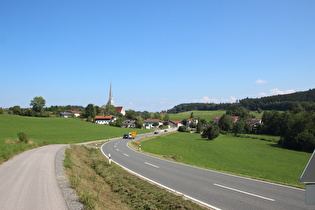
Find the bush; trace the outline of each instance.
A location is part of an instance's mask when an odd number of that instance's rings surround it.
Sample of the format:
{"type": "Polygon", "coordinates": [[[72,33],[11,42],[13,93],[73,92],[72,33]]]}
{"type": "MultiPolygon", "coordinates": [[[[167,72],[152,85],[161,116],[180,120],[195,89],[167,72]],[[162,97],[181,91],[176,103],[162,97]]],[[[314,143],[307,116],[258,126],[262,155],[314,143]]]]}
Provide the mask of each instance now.
{"type": "Polygon", "coordinates": [[[179,132],[187,132],[188,130],[186,126],[180,126],[178,129],[179,132]]]}
{"type": "Polygon", "coordinates": [[[19,132],[17,135],[19,139],[20,142],[22,143],[26,143],[27,144],[29,140],[26,133],[24,132],[19,132]]]}
{"type": "Polygon", "coordinates": [[[209,138],[207,139],[212,140],[217,137],[218,137],[220,133],[219,128],[217,125],[213,125],[211,124],[206,128],[204,129],[202,134],[201,135],[202,138],[209,138]]]}

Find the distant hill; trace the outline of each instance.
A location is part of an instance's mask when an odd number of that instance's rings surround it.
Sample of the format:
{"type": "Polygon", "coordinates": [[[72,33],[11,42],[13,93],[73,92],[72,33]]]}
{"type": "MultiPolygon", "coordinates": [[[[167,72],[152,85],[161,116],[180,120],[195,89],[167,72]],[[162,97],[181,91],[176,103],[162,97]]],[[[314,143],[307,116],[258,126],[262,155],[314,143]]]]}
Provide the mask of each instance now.
{"type": "MultiPolygon", "coordinates": [[[[293,93],[289,94],[281,95],[270,96],[259,98],[246,98],[239,101],[240,105],[250,110],[254,111],[258,109],[267,110],[276,110],[283,111],[288,110],[293,108],[291,107],[302,107],[307,110],[315,110],[315,89],[309,89],[311,90],[293,93]]],[[[176,113],[195,110],[205,111],[218,110],[226,110],[231,103],[223,103],[219,104],[211,103],[183,103],[176,106],[166,112],[171,113],[176,113]]]]}
{"type": "Polygon", "coordinates": [[[263,110],[279,110],[284,111],[292,108],[292,107],[301,105],[303,108],[308,109],[312,109],[314,108],[315,98],[315,89],[311,89],[307,91],[303,91],[289,94],[279,95],[277,95],[265,97],[253,99],[247,98],[239,101],[240,105],[250,110],[256,110],[259,108],[263,110]]]}

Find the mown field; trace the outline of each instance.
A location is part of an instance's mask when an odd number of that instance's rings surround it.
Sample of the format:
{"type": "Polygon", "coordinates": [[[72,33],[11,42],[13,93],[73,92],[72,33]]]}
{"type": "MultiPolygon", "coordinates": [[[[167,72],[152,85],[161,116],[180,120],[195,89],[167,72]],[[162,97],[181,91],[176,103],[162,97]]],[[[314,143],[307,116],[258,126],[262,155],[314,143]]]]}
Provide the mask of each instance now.
{"type": "MultiPolygon", "coordinates": [[[[135,129],[121,128],[95,124],[94,123],[84,122],[80,119],[70,118],[45,118],[25,117],[13,115],[2,114],[0,117],[0,163],[1,163],[16,154],[34,147],[46,144],[70,144],[111,138],[118,137],[135,129]],[[24,132],[28,135],[31,143],[28,144],[14,143],[18,140],[17,133],[24,132]]],[[[149,132],[149,130],[142,130],[138,129],[136,130],[139,134],[142,133],[149,132]]]]}
{"type": "MultiPolygon", "coordinates": [[[[226,113],[226,110],[205,111],[198,111],[194,110],[194,111],[180,112],[182,113],[173,114],[169,114],[170,121],[171,120],[178,120],[189,119],[191,114],[191,112],[193,112],[195,118],[201,117],[200,118],[200,119],[204,119],[208,121],[212,120],[213,117],[217,116],[221,116],[226,113]]],[[[251,112],[249,113],[253,115],[257,118],[261,118],[262,117],[262,113],[258,114],[260,113],[255,112],[251,112]]]]}
{"type": "Polygon", "coordinates": [[[298,181],[301,174],[311,155],[310,153],[301,152],[283,149],[278,147],[276,143],[257,139],[237,137],[225,135],[221,135],[214,140],[211,141],[200,138],[200,134],[180,133],[176,133],[165,136],[163,136],[141,142],[142,150],[146,152],[166,156],[172,156],[178,161],[187,164],[204,168],[260,179],[300,187],[304,186],[298,181]]]}

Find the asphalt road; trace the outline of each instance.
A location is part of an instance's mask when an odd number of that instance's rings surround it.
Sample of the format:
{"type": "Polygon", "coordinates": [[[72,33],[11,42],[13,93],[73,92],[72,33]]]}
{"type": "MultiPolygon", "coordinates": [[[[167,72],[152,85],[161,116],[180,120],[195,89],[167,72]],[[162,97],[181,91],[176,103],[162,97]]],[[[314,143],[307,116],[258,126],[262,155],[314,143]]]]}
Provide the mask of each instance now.
{"type": "Polygon", "coordinates": [[[66,145],[49,145],[30,150],[22,153],[16,156],[12,159],[0,165],[0,210],[17,210],[21,209],[26,210],[63,210],[67,209],[66,203],[56,179],[55,170],[55,158],[57,151],[66,145]]]}
{"type": "Polygon", "coordinates": [[[287,209],[315,209],[315,206],[309,206],[305,204],[305,191],[301,189],[255,180],[198,168],[161,159],[146,155],[130,149],[127,144],[129,139],[120,139],[106,143],[101,147],[102,151],[107,157],[110,155],[112,161],[133,172],[148,179],[153,182],[163,186],[192,199],[196,200],[214,209],[287,209]]]}

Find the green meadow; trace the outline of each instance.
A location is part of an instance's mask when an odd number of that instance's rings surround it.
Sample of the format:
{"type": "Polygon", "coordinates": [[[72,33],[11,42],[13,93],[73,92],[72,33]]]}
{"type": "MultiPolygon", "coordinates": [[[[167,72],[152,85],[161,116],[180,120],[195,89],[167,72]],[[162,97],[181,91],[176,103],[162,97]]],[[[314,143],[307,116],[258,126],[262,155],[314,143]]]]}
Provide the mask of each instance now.
{"type": "MultiPolygon", "coordinates": [[[[181,112],[176,114],[169,114],[170,121],[171,120],[178,120],[189,119],[192,112],[193,112],[194,118],[198,118],[207,120],[208,121],[212,120],[213,117],[217,116],[221,116],[226,113],[226,110],[205,111],[198,111],[194,110],[194,111],[181,112]]],[[[262,118],[262,113],[259,114],[259,113],[252,111],[251,110],[250,114],[255,116],[255,118],[262,118]]]]}
{"type": "MultiPolygon", "coordinates": [[[[73,118],[41,118],[2,114],[0,117],[0,163],[1,163],[14,155],[25,150],[38,146],[49,144],[69,144],[85,142],[89,141],[106,139],[110,138],[119,137],[126,133],[127,133],[135,129],[120,128],[81,121],[81,119],[73,118]],[[15,143],[18,140],[17,133],[25,132],[30,140],[31,144],[15,143]]],[[[136,129],[137,133],[141,133],[150,132],[147,130],[136,129]]]]}
{"type": "Polygon", "coordinates": [[[215,111],[193,111],[182,112],[175,114],[169,114],[170,121],[171,120],[178,120],[189,119],[191,114],[191,112],[193,112],[194,118],[198,118],[199,117],[208,121],[212,120],[213,117],[217,116],[221,116],[227,112],[224,110],[217,110],[215,111]]]}
{"type": "Polygon", "coordinates": [[[143,151],[154,154],[173,157],[178,161],[187,164],[200,167],[249,177],[300,187],[304,186],[298,180],[311,155],[310,153],[301,152],[283,149],[278,147],[276,143],[256,139],[237,137],[226,135],[222,135],[211,141],[200,138],[200,134],[182,133],[176,133],[165,136],[163,136],[141,142],[141,146],[143,151]]]}

